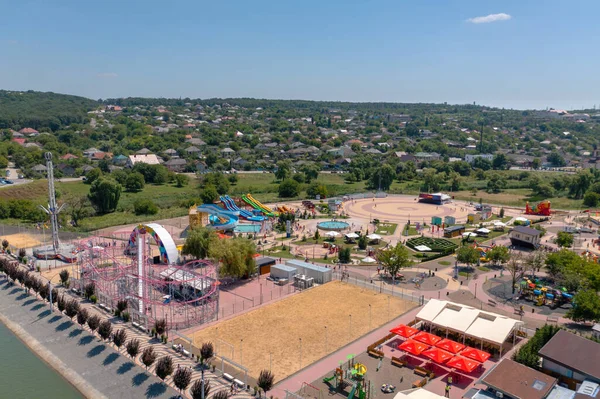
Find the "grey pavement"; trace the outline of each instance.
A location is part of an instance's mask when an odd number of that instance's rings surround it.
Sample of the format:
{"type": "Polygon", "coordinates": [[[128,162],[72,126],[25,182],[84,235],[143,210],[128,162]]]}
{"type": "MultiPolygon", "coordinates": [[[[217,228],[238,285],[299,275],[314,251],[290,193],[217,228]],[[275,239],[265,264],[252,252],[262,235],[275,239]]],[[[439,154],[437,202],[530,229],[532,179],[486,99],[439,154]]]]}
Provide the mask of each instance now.
{"type": "Polygon", "coordinates": [[[9,328],[20,335],[30,347],[34,347],[37,354],[45,360],[55,366],[63,375],[88,397],[127,398],[175,398],[179,395],[174,389],[164,384],[158,379],[117,352],[108,344],[102,342],[96,337],[83,330],[66,316],[56,313],[50,313],[48,304],[38,299],[32,294],[27,295],[24,289],[17,285],[11,285],[0,277],[0,312],[4,321],[10,323],[9,328]]]}

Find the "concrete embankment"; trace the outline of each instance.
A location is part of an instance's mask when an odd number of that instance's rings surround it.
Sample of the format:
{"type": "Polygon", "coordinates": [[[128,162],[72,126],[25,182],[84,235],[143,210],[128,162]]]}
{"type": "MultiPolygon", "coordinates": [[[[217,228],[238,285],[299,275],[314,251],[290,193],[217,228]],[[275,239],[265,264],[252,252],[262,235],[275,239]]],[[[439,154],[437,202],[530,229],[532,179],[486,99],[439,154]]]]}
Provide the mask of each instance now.
{"type": "Polygon", "coordinates": [[[107,344],[83,330],[65,316],[50,312],[48,304],[34,298],[33,294],[27,295],[23,289],[17,285],[11,285],[0,276],[0,321],[15,334],[37,355],[58,372],[88,398],[168,398],[177,397],[177,391],[164,385],[156,378],[118,353],[107,344]]]}

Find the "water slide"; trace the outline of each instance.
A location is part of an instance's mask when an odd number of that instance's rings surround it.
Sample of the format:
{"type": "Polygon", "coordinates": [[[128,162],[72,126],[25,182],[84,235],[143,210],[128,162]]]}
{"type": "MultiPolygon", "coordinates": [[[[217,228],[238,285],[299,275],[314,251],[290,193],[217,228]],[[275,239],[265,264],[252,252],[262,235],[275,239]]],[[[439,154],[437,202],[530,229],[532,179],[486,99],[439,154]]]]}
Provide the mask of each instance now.
{"type": "Polygon", "coordinates": [[[248,195],[242,195],[242,199],[247,203],[253,207],[253,208],[261,210],[266,216],[271,216],[269,217],[277,216],[277,214],[271,209],[265,206],[255,199],[253,198],[251,194],[246,194],[248,195]]]}
{"type": "Polygon", "coordinates": [[[323,378],[323,383],[327,383],[333,380],[337,377],[335,374],[334,376],[328,377],[323,378]]]}
{"type": "Polygon", "coordinates": [[[351,390],[349,396],[348,394],[348,399],[353,399],[354,397],[355,392],[357,387],[357,384],[354,384],[351,390]]]}
{"type": "Polygon", "coordinates": [[[239,212],[240,216],[245,219],[249,221],[258,222],[262,222],[265,218],[262,216],[256,216],[252,214],[253,213],[243,209],[240,209],[229,195],[219,197],[221,201],[227,210],[236,212],[235,211],[239,212]]]}
{"type": "Polygon", "coordinates": [[[204,204],[197,207],[199,213],[200,212],[209,214],[210,224],[206,226],[213,228],[217,230],[229,230],[234,228],[237,226],[239,219],[239,212],[232,211],[228,211],[214,204],[204,204]]]}

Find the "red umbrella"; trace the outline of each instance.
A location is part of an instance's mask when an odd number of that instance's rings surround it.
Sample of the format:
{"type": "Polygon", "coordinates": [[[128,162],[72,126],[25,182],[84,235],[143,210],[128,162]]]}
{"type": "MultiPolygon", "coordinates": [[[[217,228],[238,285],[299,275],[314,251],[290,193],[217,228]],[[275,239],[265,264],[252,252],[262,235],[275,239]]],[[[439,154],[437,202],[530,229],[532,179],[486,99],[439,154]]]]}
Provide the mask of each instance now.
{"type": "Polygon", "coordinates": [[[464,372],[470,373],[476,368],[477,368],[480,363],[459,356],[455,356],[450,360],[446,364],[446,366],[454,368],[460,370],[464,372]]]}
{"type": "Polygon", "coordinates": [[[465,348],[465,345],[461,344],[449,339],[442,339],[442,340],[438,342],[435,346],[443,349],[454,354],[458,353],[458,352],[464,348],[465,348]]]}
{"type": "Polygon", "coordinates": [[[402,350],[410,353],[414,355],[418,355],[422,353],[426,348],[427,350],[427,345],[414,341],[409,339],[397,347],[402,350]]]}
{"type": "Polygon", "coordinates": [[[418,332],[418,330],[414,328],[402,324],[399,325],[390,330],[390,332],[403,337],[408,338],[418,332]]]}
{"type": "Polygon", "coordinates": [[[467,347],[467,348],[463,350],[460,354],[460,355],[465,357],[479,362],[482,363],[486,361],[490,358],[491,355],[487,352],[476,349],[475,348],[467,347]]]}
{"type": "Polygon", "coordinates": [[[434,345],[441,340],[441,338],[435,335],[425,332],[421,332],[416,335],[412,337],[412,338],[416,340],[432,346],[434,345]]]}
{"type": "Polygon", "coordinates": [[[421,354],[429,358],[437,363],[443,363],[452,358],[453,355],[441,349],[434,347],[433,347],[425,351],[421,354]]]}

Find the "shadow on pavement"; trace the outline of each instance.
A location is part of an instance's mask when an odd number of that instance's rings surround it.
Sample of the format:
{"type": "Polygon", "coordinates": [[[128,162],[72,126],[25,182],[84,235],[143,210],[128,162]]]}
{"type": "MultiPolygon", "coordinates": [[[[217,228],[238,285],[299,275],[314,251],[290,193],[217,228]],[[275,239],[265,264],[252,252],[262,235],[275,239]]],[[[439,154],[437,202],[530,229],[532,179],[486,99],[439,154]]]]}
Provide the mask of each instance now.
{"type": "Polygon", "coordinates": [[[71,338],[78,337],[76,336],[81,335],[83,331],[80,329],[75,329],[69,333],[69,337],[71,338]]]}
{"type": "Polygon", "coordinates": [[[156,382],[149,385],[146,391],[146,398],[154,398],[159,396],[165,393],[166,391],[166,386],[162,383],[156,382]]]}
{"type": "Polygon", "coordinates": [[[56,315],[54,316],[48,320],[48,323],[52,323],[57,322],[57,321],[62,319],[62,317],[58,315],[56,315]]]}
{"type": "Polygon", "coordinates": [[[116,361],[119,357],[119,355],[115,353],[111,353],[105,358],[103,362],[103,366],[107,366],[111,364],[116,361]]]}
{"type": "Polygon", "coordinates": [[[56,331],[64,331],[71,327],[72,326],[72,322],[69,321],[65,321],[56,327],[56,331]]]}
{"type": "Polygon", "coordinates": [[[83,337],[79,339],[78,345],[86,345],[91,343],[94,339],[94,337],[89,335],[84,337],[83,337]]]}
{"type": "Polygon", "coordinates": [[[131,362],[128,362],[123,364],[118,368],[117,373],[121,375],[126,373],[130,371],[135,365],[131,362]]]}
{"type": "Polygon", "coordinates": [[[39,303],[38,304],[32,307],[31,310],[34,311],[38,310],[44,307],[46,305],[39,303]]]}
{"type": "Polygon", "coordinates": [[[143,372],[141,372],[137,374],[132,378],[132,385],[134,386],[138,386],[142,384],[149,379],[149,375],[143,372]]]}
{"type": "Polygon", "coordinates": [[[87,357],[93,357],[98,355],[102,353],[106,348],[106,346],[104,345],[97,345],[97,346],[93,348],[87,353],[87,357]]]}
{"type": "Polygon", "coordinates": [[[43,318],[48,316],[52,313],[51,312],[49,309],[44,310],[46,311],[41,312],[38,314],[38,318],[43,318]]]}

